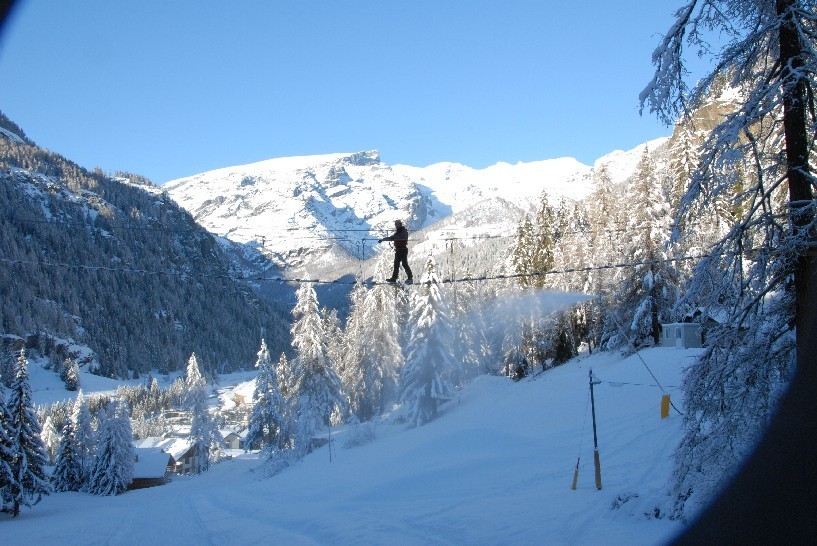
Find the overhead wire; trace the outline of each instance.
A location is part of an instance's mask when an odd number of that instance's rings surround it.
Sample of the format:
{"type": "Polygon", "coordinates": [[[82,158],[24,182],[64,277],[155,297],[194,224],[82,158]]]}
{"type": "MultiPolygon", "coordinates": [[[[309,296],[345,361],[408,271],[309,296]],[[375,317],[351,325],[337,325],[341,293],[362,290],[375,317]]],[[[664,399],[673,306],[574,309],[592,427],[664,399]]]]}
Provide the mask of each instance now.
{"type": "MultiPolygon", "coordinates": [[[[108,230],[120,230],[154,232],[181,233],[199,232],[203,229],[199,226],[186,229],[144,226],[120,225],[104,225],[97,228],[108,230]]],[[[283,238],[302,239],[329,239],[327,235],[293,236],[291,232],[304,231],[315,231],[315,227],[285,227],[275,229],[263,235],[267,239],[283,238]],[[276,231],[285,233],[275,234],[276,231]]],[[[61,226],[88,227],[95,227],[86,223],[32,218],[24,218],[17,216],[12,216],[7,219],[13,222],[33,224],[48,224],[61,226]]],[[[433,240],[470,240],[516,238],[518,233],[509,234],[483,234],[465,237],[425,237],[421,242],[433,240]]],[[[385,230],[382,228],[330,228],[325,228],[328,233],[369,233],[385,230]]],[[[640,229],[651,229],[647,227],[639,228],[630,226],[619,228],[607,228],[596,231],[600,233],[620,233],[636,231],[640,229]]],[[[589,234],[591,230],[577,229],[565,229],[558,232],[563,235],[584,235],[589,234]]],[[[446,227],[435,230],[442,232],[450,232],[468,230],[473,229],[468,227],[446,227]]],[[[538,237],[544,233],[540,230],[536,230],[531,234],[538,237]]],[[[624,222],[608,222],[612,225],[628,225],[624,222]]],[[[210,233],[214,235],[223,237],[228,234],[210,233]]],[[[378,240],[378,238],[362,238],[368,241],[378,240]]]]}
{"type": "MultiPolygon", "coordinates": [[[[75,264],[47,261],[24,260],[0,258],[0,263],[34,266],[128,273],[138,274],[230,279],[238,281],[245,281],[289,283],[338,284],[346,284],[353,285],[359,282],[364,282],[369,285],[386,284],[379,281],[365,281],[337,279],[333,280],[300,278],[289,278],[280,276],[270,277],[266,276],[196,273],[195,272],[150,270],[145,269],[82,264],[75,264]]],[[[701,259],[714,256],[712,253],[702,255],[686,256],[654,260],[648,260],[553,270],[521,273],[469,276],[441,279],[440,283],[445,284],[515,279],[620,268],[633,267],[644,265],[701,259]]],[[[424,284],[419,281],[413,284],[424,284]]]]}

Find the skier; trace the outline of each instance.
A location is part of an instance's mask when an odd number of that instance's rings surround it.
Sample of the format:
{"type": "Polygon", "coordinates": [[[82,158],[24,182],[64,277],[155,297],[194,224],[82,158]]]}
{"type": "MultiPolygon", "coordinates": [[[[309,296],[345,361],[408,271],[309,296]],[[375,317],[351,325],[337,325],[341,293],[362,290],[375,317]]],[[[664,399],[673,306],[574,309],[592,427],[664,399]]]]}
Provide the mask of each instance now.
{"type": "Polygon", "coordinates": [[[379,239],[378,242],[381,243],[385,241],[393,241],[395,251],[393,271],[391,278],[385,280],[393,284],[397,279],[401,263],[407,275],[406,284],[412,284],[413,280],[413,275],[407,260],[408,252],[407,244],[409,235],[407,230],[400,219],[394,221],[395,229],[395,233],[391,236],[379,239]]]}

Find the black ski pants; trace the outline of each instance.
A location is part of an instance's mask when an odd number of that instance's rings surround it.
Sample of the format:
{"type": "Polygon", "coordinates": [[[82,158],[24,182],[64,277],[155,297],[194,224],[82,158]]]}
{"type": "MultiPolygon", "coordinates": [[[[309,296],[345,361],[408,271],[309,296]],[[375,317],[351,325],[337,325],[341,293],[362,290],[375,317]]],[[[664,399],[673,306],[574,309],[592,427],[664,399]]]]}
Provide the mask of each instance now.
{"type": "Polygon", "coordinates": [[[408,263],[408,248],[395,248],[395,252],[392,279],[396,280],[398,278],[399,268],[401,264],[406,273],[408,279],[412,279],[413,275],[408,263]]]}

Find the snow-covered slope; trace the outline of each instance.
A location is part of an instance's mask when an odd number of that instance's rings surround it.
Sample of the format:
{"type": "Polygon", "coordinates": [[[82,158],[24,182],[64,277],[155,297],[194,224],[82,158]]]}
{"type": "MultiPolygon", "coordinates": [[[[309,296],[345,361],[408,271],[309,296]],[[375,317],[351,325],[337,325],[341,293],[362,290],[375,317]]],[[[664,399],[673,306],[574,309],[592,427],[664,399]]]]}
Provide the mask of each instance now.
{"type": "Polygon", "coordinates": [[[501,163],[479,170],[456,163],[441,163],[422,168],[402,165],[393,165],[392,170],[415,183],[436,203],[440,203],[449,213],[457,213],[466,210],[478,202],[488,199],[502,198],[522,208],[527,208],[545,192],[555,198],[564,197],[576,200],[586,197],[590,190],[591,168],[572,158],[562,158],[535,162],[511,164],[501,163]]]}
{"type": "Polygon", "coordinates": [[[620,184],[626,181],[635,171],[637,165],[645,150],[656,157],[661,164],[662,153],[669,140],[666,136],[642,144],[628,151],[617,150],[605,155],[594,163],[593,170],[597,172],[604,168],[609,176],[612,184],[620,184]]]}
{"type": "MultiPolygon", "coordinates": [[[[257,455],[240,453],[196,477],[176,477],[169,485],[129,492],[117,497],[98,497],[83,493],[55,493],[14,520],[0,513],[3,545],[44,544],[271,544],[625,544],[638,545],[667,543],[683,526],[665,516],[672,499],[666,493],[671,470],[672,451],[680,436],[681,417],[675,411],[665,420],[658,415],[662,393],[637,355],[625,359],[614,353],[597,353],[515,384],[504,377],[481,377],[443,407],[439,419],[413,430],[386,420],[373,425],[374,440],[358,447],[345,447],[355,430],[347,428],[333,429],[334,449],[322,448],[276,476],[265,479],[257,455]],[[591,367],[599,383],[594,388],[603,489],[596,490],[593,475],[593,434],[589,408],[588,374],[591,367]],[[570,490],[577,458],[580,457],[577,490],[570,490]]],[[[678,387],[681,372],[701,351],[654,347],[639,353],[682,411],[678,387]]]]}

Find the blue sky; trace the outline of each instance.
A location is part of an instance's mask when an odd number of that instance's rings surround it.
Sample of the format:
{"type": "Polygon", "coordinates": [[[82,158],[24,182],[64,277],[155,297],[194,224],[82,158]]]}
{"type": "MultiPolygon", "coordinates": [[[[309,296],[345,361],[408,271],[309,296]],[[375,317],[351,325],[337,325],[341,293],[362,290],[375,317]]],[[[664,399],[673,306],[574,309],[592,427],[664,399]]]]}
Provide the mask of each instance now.
{"type": "Polygon", "coordinates": [[[571,2],[540,0],[347,0],[238,0],[231,2],[204,0],[78,1],[20,0],[4,26],[0,44],[0,108],[37,143],[86,167],[137,172],[158,183],[208,170],[284,156],[379,150],[383,161],[421,166],[448,160],[480,168],[502,161],[512,163],[570,156],[588,164],[610,151],[629,148],[672,131],[647,114],[638,115],[638,94],[652,75],[651,54],[680,4],[673,0],[575,0],[571,2]]]}

